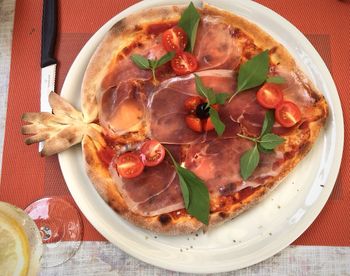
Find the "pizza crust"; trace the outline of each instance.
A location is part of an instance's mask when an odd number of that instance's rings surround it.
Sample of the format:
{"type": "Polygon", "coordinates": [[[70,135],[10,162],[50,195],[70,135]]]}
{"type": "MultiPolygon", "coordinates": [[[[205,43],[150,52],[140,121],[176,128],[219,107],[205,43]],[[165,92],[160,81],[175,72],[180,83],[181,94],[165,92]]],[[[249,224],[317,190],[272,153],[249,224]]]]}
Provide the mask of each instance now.
{"type": "MultiPolygon", "coordinates": [[[[315,100],[313,111],[316,119],[310,123],[306,129],[297,129],[286,137],[287,142],[280,146],[281,148],[293,145],[293,141],[302,141],[297,154],[284,163],[281,173],[275,177],[270,178],[264,185],[259,187],[254,193],[227,209],[210,214],[209,228],[221,224],[235,217],[261,200],[280,183],[283,178],[295,167],[310,150],[325,123],[328,113],[327,103],[322,95],[314,88],[312,84],[297,67],[293,59],[285,48],[257,26],[243,18],[205,4],[201,13],[222,18],[227,23],[242,30],[253,39],[257,46],[263,49],[273,49],[271,58],[274,63],[283,65],[287,70],[296,72],[302,79],[310,94],[315,100]]],[[[184,7],[166,6],[143,11],[124,19],[116,24],[108,33],[93,56],[84,77],[82,93],[82,107],[85,120],[90,122],[96,119],[98,115],[98,108],[96,98],[100,82],[108,70],[111,60],[125,47],[132,43],[139,33],[138,28],[152,22],[178,20],[184,7]]],[[[202,228],[207,229],[207,227],[194,218],[187,214],[175,219],[167,214],[150,217],[138,215],[130,211],[109,174],[108,169],[102,162],[96,153],[103,146],[85,135],[82,142],[86,170],[97,191],[108,204],[120,215],[133,224],[155,232],[170,235],[190,234],[202,228]]]]}

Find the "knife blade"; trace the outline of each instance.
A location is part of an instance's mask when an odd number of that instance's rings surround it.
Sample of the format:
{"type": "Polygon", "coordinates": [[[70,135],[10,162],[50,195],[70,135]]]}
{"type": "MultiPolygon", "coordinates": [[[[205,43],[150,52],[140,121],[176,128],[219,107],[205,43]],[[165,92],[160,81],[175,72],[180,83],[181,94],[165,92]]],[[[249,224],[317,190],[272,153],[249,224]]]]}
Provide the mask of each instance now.
{"type": "MultiPolygon", "coordinates": [[[[42,26],[41,47],[41,84],[40,107],[40,112],[51,112],[51,108],[49,104],[48,97],[50,92],[55,91],[55,87],[56,67],[57,61],[54,56],[55,47],[57,32],[57,0],[43,0],[42,26]]],[[[39,151],[41,151],[44,143],[39,143],[39,151]]]]}

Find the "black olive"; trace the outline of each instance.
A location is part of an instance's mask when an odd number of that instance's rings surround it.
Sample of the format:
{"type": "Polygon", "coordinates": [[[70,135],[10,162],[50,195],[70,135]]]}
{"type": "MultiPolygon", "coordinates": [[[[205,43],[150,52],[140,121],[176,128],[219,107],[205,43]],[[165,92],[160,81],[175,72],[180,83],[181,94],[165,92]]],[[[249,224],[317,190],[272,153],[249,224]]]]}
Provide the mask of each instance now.
{"type": "Polygon", "coordinates": [[[210,109],[208,105],[206,104],[208,103],[202,103],[200,104],[196,107],[196,108],[195,112],[197,117],[201,119],[205,119],[209,117],[209,111],[210,109]]]}

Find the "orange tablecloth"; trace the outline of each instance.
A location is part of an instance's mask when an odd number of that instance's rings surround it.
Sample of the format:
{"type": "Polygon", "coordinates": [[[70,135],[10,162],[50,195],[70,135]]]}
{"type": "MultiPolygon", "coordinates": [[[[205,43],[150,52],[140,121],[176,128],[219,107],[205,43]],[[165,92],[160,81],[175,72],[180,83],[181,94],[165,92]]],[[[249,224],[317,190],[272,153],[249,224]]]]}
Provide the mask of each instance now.
{"type": "MultiPolygon", "coordinates": [[[[0,188],[0,200],[6,201],[23,208],[36,200],[45,196],[59,195],[69,197],[69,193],[62,176],[56,156],[42,159],[37,152],[37,145],[26,146],[20,133],[21,121],[21,114],[30,111],[39,111],[40,81],[40,54],[42,1],[36,0],[17,0],[15,14],[7,116],[3,156],[3,164],[0,188]]],[[[345,147],[342,166],[338,179],[332,194],[324,209],[312,225],[294,244],[350,246],[350,170],[348,166],[350,156],[347,126],[350,121],[350,112],[346,104],[350,102],[349,90],[350,78],[350,5],[348,1],[325,0],[313,0],[305,1],[301,0],[287,1],[259,0],[259,2],[274,10],[289,20],[306,35],[324,59],[335,80],[343,106],[345,123],[345,147]]],[[[92,1],[76,0],[74,1],[59,1],[59,25],[56,56],[59,61],[57,75],[57,92],[61,88],[68,70],[78,52],[95,31],[113,16],[129,6],[137,2],[136,0],[114,0],[92,1]]],[[[84,240],[105,240],[83,216],[85,229],[84,240]]]]}

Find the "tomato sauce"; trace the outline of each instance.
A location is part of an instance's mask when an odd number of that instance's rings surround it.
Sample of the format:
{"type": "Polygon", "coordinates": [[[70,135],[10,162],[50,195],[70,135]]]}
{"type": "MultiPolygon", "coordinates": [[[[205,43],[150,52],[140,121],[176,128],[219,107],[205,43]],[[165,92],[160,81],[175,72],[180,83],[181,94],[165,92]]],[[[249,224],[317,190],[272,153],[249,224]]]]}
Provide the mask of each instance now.
{"type": "Polygon", "coordinates": [[[170,28],[174,27],[177,23],[177,21],[169,21],[171,22],[163,23],[156,23],[152,24],[147,27],[146,32],[148,34],[158,35],[170,28]]]}
{"type": "Polygon", "coordinates": [[[236,192],[230,195],[225,196],[221,196],[218,203],[214,203],[211,207],[211,212],[224,211],[225,211],[225,207],[229,207],[234,204],[238,203],[242,201],[251,195],[257,190],[261,187],[254,187],[256,188],[250,187],[248,187],[238,192],[236,192]]]}
{"type": "Polygon", "coordinates": [[[99,151],[97,153],[100,159],[106,167],[108,167],[112,160],[115,155],[115,151],[111,148],[107,146],[108,147],[106,147],[99,151]]]}

